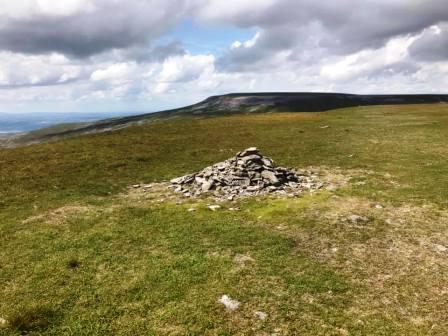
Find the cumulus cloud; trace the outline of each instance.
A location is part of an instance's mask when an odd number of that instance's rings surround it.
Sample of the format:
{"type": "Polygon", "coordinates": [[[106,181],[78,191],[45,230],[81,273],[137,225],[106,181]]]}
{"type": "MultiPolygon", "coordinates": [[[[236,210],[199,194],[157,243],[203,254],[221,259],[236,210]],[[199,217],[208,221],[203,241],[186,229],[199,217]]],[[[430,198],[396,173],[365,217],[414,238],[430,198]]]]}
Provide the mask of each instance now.
{"type": "Polygon", "coordinates": [[[148,44],[154,39],[160,36],[181,19],[186,5],[185,0],[174,0],[170,1],[158,0],[135,0],[131,2],[123,0],[72,0],[68,1],[30,0],[5,0],[5,7],[0,10],[0,49],[19,53],[38,54],[56,52],[79,58],[90,56],[113,49],[123,49],[148,44]]]}
{"type": "Polygon", "coordinates": [[[175,84],[195,81],[201,77],[214,72],[214,56],[210,55],[203,55],[193,56],[188,54],[181,56],[167,58],[162,65],[161,70],[156,77],[153,92],[158,93],[164,93],[172,89],[175,84]]]}
{"type": "Polygon", "coordinates": [[[418,92],[442,91],[448,77],[448,12],[445,0],[342,0],[326,1],[304,0],[132,0],[3,0],[0,9],[0,108],[4,102],[69,101],[75,103],[93,101],[164,102],[166,107],[192,102],[208,95],[238,91],[338,91],[367,93],[418,92]],[[192,40],[187,26],[185,33],[179,25],[186,21],[195,23],[194,34],[204,32],[192,40]],[[212,36],[204,31],[209,27],[219,27],[224,36],[212,36]],[[235,30],[247,32],[244,38],[227,39],[235,30]],[[217,47],[207,50],[211,38],[217,47]]]}
{"type": "Polygon", "coordinates": [[[249,48],[232,48],[221,58],[221,64],[240,71],[245,66],[253,67],[253,62],[269,59],[277,52],[290,52],[297,59],[303,58],[313,48],[317,54],[324,52],[333,55],[346,55],[366,49],[375,49],[383,47],[390,39],[397,37],[418,34],[425,28],[443,21],[448,21],[448,13],[445,0],[414,1],[400,0],[368,0],[360,2],[349,0],[324,1],[304,0],[265,0],[257,7],[258,1],[245,1],[244,7],[231,0],[227,10],[221,8],[221,1],[205,1],[198,13],[198,18],[206,22],[215,21],[225,24],[231,24],[241,27],[258,27],[260,37],[255,45],[249,48]]]}
{"type": "Polygon", "coordinates": [[[186,51],[180,41],[171,41],[171,42],[153,47],[153,48],[138,47],[130,48],[123,52],[122,55],[125,59],[133,59],[139,62],[162,62],[166,59],[173,56],[178,56],[185,55],[186,51]]]}
{"type": "Polygon", "coordinates": [[[415,41],[410,47],[410,52],[412,56],[418,60],[427,61],[439,61],[448,60],[448,23],[444,23],[442,24],[436,25],[426,29],[423,32],[415,41]]]}
{"type": "Polygon", "coordinates": [[[360,52],[343,57],[340,61],[334,63],[332,62],[323,66],[321,69],[321,75],[325,78],[333,80],[351,80],[362,75],[369,76],[373,75],[379,72],[387,71],[387,69],[394,71],[399,69],[401,62],[407,59],[409,45],[411,45],[415,38],[405,37],[390,40],[384,47],[373,50],[364,50],[360,52]]]}
{"type": "Polygon", "coordinates": [[[78,80],[87,76],[85,68],[81,66],[71,63],[65,56],[58,54],[52,54],[44,56],[35,56],[19,55],[8,52],[0,52],[0,88],[11,88],[27,86],[45,86],[65,84],[78,80]]]}

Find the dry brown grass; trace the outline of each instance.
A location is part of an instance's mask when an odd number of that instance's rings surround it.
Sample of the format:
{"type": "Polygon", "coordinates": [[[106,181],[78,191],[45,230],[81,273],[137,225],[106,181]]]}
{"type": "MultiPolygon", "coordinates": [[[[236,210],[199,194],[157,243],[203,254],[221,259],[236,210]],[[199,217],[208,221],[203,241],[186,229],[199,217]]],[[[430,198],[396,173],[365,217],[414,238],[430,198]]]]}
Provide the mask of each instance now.
{"type": "Polygon", "coordinates": [[[377,208],[378,203],[360,197],[330,197],[324,204],[312,204],[304,214],[320,225],[318,230],[289,229],[289,234],[296,236],[298,248],[312,254],[319,260],[336,268],[365,289],[357,295],[356,301],[349,311],[355,318],[365,318],[380,311],[389,313],[391,319],[406,320],[417,329],[424,326],[435,335],[443,335],[448,327],[448,317],[445,304],[448,299],[448,284],[442,280],[448,277],[448,212],[440,209],[434,204],[419,206],[404,204],[397,206],[382,203],[382,208],[377,208]],[[362,215],[369,218],[368,223],[354,224],[345,219],[352,214],[362,215]]]}
{"type": "Polygon", "coordinates": [[[74,217],[87,215],[91,213],[95,209],[91,206],[81,205],[66,205],[53,210],[47,211],[43,213],[31,216],[23,221],[23,224],[27,224],[35,222],[44,222],[48,224],[55,225],[59,225],[63,224],[70,218],[74,217]]]}

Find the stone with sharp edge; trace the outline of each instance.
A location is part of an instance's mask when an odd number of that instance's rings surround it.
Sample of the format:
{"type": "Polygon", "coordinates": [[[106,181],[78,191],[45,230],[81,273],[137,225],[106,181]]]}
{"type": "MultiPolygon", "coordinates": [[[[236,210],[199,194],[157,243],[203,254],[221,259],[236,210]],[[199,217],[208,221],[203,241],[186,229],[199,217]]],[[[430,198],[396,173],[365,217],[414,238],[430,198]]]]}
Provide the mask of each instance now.
{"type": "Polygon", "coordinates": [[[322,188],[323,184],[316,181],[315,176],[312,176],[311,172],[297,171],[291,169],[275,166],[274,162],[271,158],[263,156],[256,147],[251,147],[241,152],[237,153],[235,157],[208,167],[199,172],[184,176],[171,180],[171,183],[175,191],[183,193],[192,197],[196,197],[204,193],[210,193],[221,200],[231,201],[236,197],[255,196],[274,192],[288,196],[297,196],[306,190],[312,190],[322,188]]]}

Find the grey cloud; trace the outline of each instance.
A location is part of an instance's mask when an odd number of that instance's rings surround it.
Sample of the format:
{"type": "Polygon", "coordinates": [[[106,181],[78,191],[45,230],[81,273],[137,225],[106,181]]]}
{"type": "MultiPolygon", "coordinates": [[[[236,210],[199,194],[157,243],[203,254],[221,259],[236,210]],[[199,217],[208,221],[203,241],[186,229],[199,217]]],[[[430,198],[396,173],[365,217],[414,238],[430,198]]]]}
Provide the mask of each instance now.
{"type": "Polygon", "coordinates": [[[350,0],[339,0],[322,2],[311,0],[278,0],[264,10],[252,15],[243,12],[230,16],[208,18],[202,14],[202,20],[212,20],[224,23],[229,23],[242,27],[258,27],[261,32],[261,37],[256,45],[252,48],[230,50],[218,60],[222,68],[234,71],[253,70],[256,63],[262,64],[277,52],[288,51],[298,60],[312,49],[319,55],[324,49],[328,55],[345,55],[367,49],[374,49],[382,46],[394,37],[416,34],[428,27],[448,19],[448,8],[445,0],[414,1],[402,0],[389,1],[373,0],[359,2],[350,0]]]}
{"type": "Polygon", "coordinates": [[[431,62],[434,61],[439,61],[448,60],[448,23],[439,26],[440,31],[437,34],[435,30],[429,29],[425,30],[421,36],[411,45],[409,49],[410,55],[414,58],[418,60],[431,62]]]}
{"type": "Polygon", "coordinates": [[[78,81],[82,78],[72,78],[64,80],[61,80],[61,78],[56,76],[46,78],[36,83],[24,82],[26,81],[20,82],[16,82],[10,83],[6,85],[1,85],[0,83],[0,89],[17,89],[31,87],[40,87],[57,86],[66,84],[70,84],[78,81]]]}
{"type": "Polygon", "coordinates": [[[16,52],[32,54],[40,54],[56,52],[79,58],[84,58],[113,49],[122,49],[149,44],[151,40],[156,39],[174,25],[182,16],[185,5],[183,0],[164,1],[160,0],[150,1],[141,0],[131,1],[119,1],[97,0],[95,4],[97,9],[92,12],[79,13],[69,16],[55,16],[41,15],[22,19],[0,18],[0,49],[16,52]]]}
{"type": "Polygon", "coordinates": [[[264,66],[278,51],[289,50],[293,50],[298,47],[303,48],[304,46],[301,41],[304,37],[305,32],[302,30],[292,28],[288,26],[279,26],[271,29],[262,31],[258,33],[258,37],[253,46],[247,47],[243,45],[239,48],[231,49],[226,52],[218,59],[217,67],[225,71],[246,71],[259,68],[261,62],[264,66]]]}
{"type": "Polygon", "coordinates": [[[129,49],[124,52],[124,58],[128,59],[132,59],[136,61],[141,63],[150,62],[161,62],[167,58],[173,56],[181,56],[186,54],[186,51],[180,41],[173,41],[166,44],[160,45],[150,48],[137,47],[129,49]]]}
{"type": "Polygon", "coordinates": [[[381,80],[387,77],[398,75],[408,76],[413,74],[417,72],[420,68],[417,64],[408,60],[407,61],[399,62],[378,68],[373,69],[369,72],[364,75],[369,79],[377,79],[381,80]]]}

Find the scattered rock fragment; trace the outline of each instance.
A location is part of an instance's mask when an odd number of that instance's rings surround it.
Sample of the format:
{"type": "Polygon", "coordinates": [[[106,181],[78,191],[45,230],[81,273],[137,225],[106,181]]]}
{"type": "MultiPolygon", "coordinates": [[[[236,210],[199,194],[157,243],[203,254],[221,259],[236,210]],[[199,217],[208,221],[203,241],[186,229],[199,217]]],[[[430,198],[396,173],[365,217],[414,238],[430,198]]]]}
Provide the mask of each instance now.
{"type": "Polygon", "coordinates": [[[0,318],[0,327],[6,326],[7,322],[7,320],[1,317],[0,318]]]}
{"type": "Polygon", "coordinates": [[[217,205],[212,205],[208,206],[209,209],[213,211],[215,211],[221,208],[221,206],[217,205]]]}
{"type": "Polygon", "coordinates": [[[330,252],[333,253],[337,253],[339,250],[339,248],[337,247],[332,247],[331,249],[330,247],[330,252]]]}
{"type": "Polygon", "coordinates": [[[209,193],[223,200],[232,201],[237,197],[248,196],[253,196],[271,193],[289,196],[299,196],[301,192],[321,189],[325,185],[317,182],[317,176],[309,171],[298,171],[281,167],[276,167],[272,159],[268,157],[263,156],[256,147],[251,147],[241,152],[237,153],[235,157],[208,167],[199,172],[177,178],[171,180],[171,186],[176,192],[180,192],[189,197],[209,193]]]}
{"type": "Polygon", "coordinates": [[[232,299],[227,295],[223,295],[219,300],[219,302],[223,304],[228,310],[232,311],[237,310],[241,303],[239,301],[232,299]]]}
{"type": "Polygon", "coordinates": [[[256,317],[262,321],[263,321],[267,318],[267,314],[263,312],[259,311],[255,311],[254,314],[256,317]]]}
{"type": "Polygon", "coordinates": [[[194,208],[190,208],[186,211],[190,212],[194,212],[197,210],[194,208]]]}
{"type": "Polygon", "coordinates": [[[246,263],[255,262],[255,259],[247,255],[240,254],[236,254],[238,255],[235,255],[234,260],[235,263],[241,266],[245,266],[246,263]]]}
{"type": "Polygon", "coordinates": [[[364,216],[354,215],[350,215],[347,219],[354,224],[356,224],[365,223],[369,221],[369,218],[368,218],[364,216]]]}
{"type": "Polygon", "coordinates": [[[448,248],[443,245],[437,244],[435,244],[434,247],[436,251],[441,253],[446,252],[448,251],[448,248]]]}

